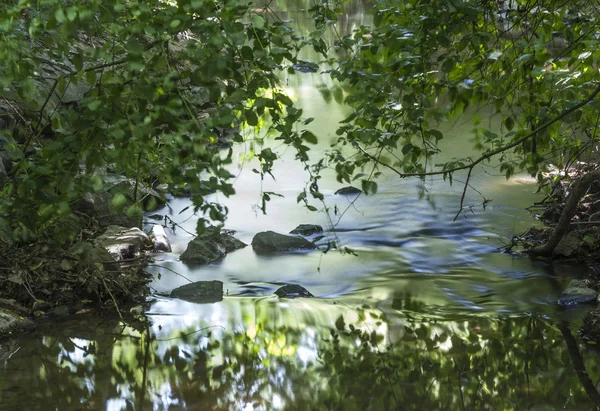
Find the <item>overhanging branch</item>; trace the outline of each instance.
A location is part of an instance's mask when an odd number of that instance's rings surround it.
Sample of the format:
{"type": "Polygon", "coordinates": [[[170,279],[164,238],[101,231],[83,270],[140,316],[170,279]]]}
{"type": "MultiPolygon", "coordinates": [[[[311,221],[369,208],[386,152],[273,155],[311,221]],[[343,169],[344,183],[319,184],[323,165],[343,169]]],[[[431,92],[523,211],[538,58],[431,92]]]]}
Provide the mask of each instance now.
{"type": "Polygon", "coordinates": [[[443,170],[420,173],[403,173],[395,168],[381,161],[377,158],[369,153],[357,144],[356,147],[365,155],[377,163],[391,170],[402,178],[411,177],[421,177],[448,174],[463,170],[472,170],[476,165],[497,155],[520,145],[524,142],[532,138],[545,129],[586,105],[594,99],[600,92],[600,83],[596,88],[586,99],[571,107],[565,110],[558,116],[542,124],[525,136],[511,143],[488,152],[478,158],[467,164],[443,170]]]}

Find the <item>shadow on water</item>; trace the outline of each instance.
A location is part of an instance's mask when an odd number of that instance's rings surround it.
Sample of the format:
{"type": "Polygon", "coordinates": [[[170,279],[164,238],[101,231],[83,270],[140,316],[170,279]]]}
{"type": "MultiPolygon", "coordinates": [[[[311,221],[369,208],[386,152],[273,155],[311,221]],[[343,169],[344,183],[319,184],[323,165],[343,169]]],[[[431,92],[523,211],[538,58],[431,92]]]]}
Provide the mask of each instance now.
{"type": "Polygon", "coordinates": [[[103,409],[107,410],[304,409],[376,410],[391,409],[553,409],[576,410],[594,409],[600,402],[596,387],[600,374],[600,357],[579,343],[569,322],[554,323],[545,316],[529,315],[494,316],[453,312],[428,307],[410,295],[397,293],[389,303],[374,307],[362,305],[355,308],[325,300],[312,299],[280,300],[273,298],[226,298],[219,304],[198,305],[176,300],[158,300],[150,306],[147,322],[143,317],[126,325],[116,319],[89,318],[56,326],[52,324],[13,346],[3,346],[1,351],[0,402],[2,410],[66,410],[103,409]]]}

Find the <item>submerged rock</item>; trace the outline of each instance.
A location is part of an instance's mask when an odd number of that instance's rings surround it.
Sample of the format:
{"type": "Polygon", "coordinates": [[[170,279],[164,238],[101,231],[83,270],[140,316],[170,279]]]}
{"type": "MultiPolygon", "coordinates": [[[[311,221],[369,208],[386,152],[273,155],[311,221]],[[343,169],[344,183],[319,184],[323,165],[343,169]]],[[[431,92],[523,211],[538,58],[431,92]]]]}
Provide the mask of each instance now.
{"type": "Polygon", "coordinates": [[[149,247],[152,243],[147,235],[143,231],[138,228],[126,228],[118,226],[109,226],[105,233],[95,239],[95,242],[103,247],[118,261],[126,260],[139,257],[145,248],[149,247]]]}
{"type": "Polygon", "coordinates": [[[281,287],[274,293],[281,298],[294,298],[303,297],[305,298],[314,297],[310,292],[303,287],[299,285],[293,284],[288,284],[281,287]]]}
{"type": "Polygon", "coordinates": [[[32,330],[35,326],[31,320],[27,319],[15,314],[8,310],[0,309],[0,340],[8,339],[13,338],[21,334],[32,330]]]}
{"type": "Polygon", "coordinates": [[[286,251],[304,249],[312,249],[316,248],[315,244],[302,237],[284,235],[271,231],[257,233],[254,237],[252,243],[253,248],[260,251],[286,251]]]}
{"type": "Polygon", "coordinates": [[[334,194],[339,195],[351,195],[358,194],[362,193],[362,190],[352,186],[348,186],[337,190],[334,194]]]}
{"type": "Polygon", "coordinates": [[[163,226],[159,225],[154,225],[149,233],[149,237],[153,245],[153,250],[156,252],[162,251],[167,252],[171,252],[171,246],[167,235],[165,231],[163,226]]]}
{"type": "Polygon", "coordinates": [[[223,282],[216,280],[211,281],[202,281],[196,282],[179,287],[173,290],[170,296],[173,298],[178,298],[187,301],[197,303],[210,303],[222,301],[223,297],[223,282]]]}
{"type": "Polygon", "coordinates": [[[559,305],[571,305],[587,303],[595,303],[597,300],[597,292],[586,285],[585,281],[581,280],[572,280],[569,284],[567,288],[563,292],[560,297],[558,301],[559,305]]]}
{"type": "Polygon", "coordinates": [[[301,224],[291,231],[290,230],[290,234],[297,234],[305,236],[310,236],[316,233],[320,233],[324,231],[323,230],[322,226],[318,225],[310,224],[301,224]]]}
{"type": "Polygon", "coordinates": [[[218,233],[210,229],[205,233],[198,236],[189,243],[187,248],[180,257],[181,261],[187,264],[208,264],[225,256],[227,253],[248,246],[228,233],[218,233]]]}

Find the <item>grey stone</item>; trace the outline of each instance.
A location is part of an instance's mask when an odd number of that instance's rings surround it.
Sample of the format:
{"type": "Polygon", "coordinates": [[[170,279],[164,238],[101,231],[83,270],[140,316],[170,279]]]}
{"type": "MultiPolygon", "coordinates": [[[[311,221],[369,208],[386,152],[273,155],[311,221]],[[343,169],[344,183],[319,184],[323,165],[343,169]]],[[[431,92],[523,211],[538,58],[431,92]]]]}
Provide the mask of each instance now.
{"type": "Polygon", "coordinates": [[[310,292],[303,287],[299,285],[292,284],[288,284],[279,288],[275,293],[275,294],[281,298],[292,298],[303,297],[307,298],[310,297],[314,297],[310,292]]]}
{"type": "Polygon", "coordinates": [[[94,240],[95,243],[105,248],[117,261],[126,260],[138,257],[142,254],[145,249],[149,247],[152,243],[147,235],[138,228],[126,228],[118,226],[109,226],[103,234],[94,240]]]}
{"type": "Polygon", "coordinates": [[[0,340],[14,338],[24,333],[32,330],[35,326],[31,320],[27,319],[15,314],[8,310],[0,309],[0,340]]]}
{"type": "Polygon", "coordinates": [[[316,245],[302,237],[284,235],[271,231],[257,233],[254,237],[252,243],[253,248],[259,251],[287,251],[305,249],[316,249],[316,245]]]}
{"type": "Polygon", "coordinates": [[[223,297],[223,282],[216,280],[211,281],[200,281],[185,285],[177,288],[172,291],[170,296],[173,298],[177,298],[196,303],[210,303],[222,301],[223,297]]]}
{"type": "Polygon", "coordinates": [[[337,190],[334,194],[339,195],[351,195],[358,194],[362,193],[362,190],[359,189],[352,186],[348,186],[337,190]]]}
{"type": "Polygon", "coordinates": [[[571,305],[587,303],[595,303],[597,300],[597,292],[586,285],[585,281],[581,280],[572,280],[567,287],[560,296],[558,301],[559,305],[571,305]]]}
{"type": "Polygon", "coordinates": [[[22,316],[26,316],[29,314],[29,310],[25,307],[19,304],[16,300],[12,299],[4,299],[0,298],[0,309],[4,308],[5,309],[22,316]]]}
{"type": "Polygon", "coordinates": [[[582,239],[577,231],[570,231],[563,236],[559,243],[554,250],[554,255],[559,256],[568,257],[577,252],[581,248],[582,244],[582,239]]]}
{"type": "Polygon", "coordinates": [[[180,257],[181,261],[187,264],[208,264],[225,256],[227,253],[247,246],[248,245],[228,234],[215,232],[214,229],[210,229],[205,233],[198,236],[189,243],[187,248],[180,257]]]}
{"type": "Polygon", "coordinates": [[[247,244],[227,233],[221,233],[221,242],[224,246],[226,250],[228,253],[245,247],[247,246],[247,244]]]}
{"type": "Polygon", "coordinates": [[[149,237],[153,245],[153,249],[156,253],[158,251],[171,252],[171,246],[167,235],[162,225],[154,225],[149,233],[149,237]]]}
{"type": "Polygon", "coordinates": [[[323,230],[322,226],[318,225],[310,224],[301,224],[291,231],[290,230],[290,234],[297,234],[305,236],[310,236],[316,233],[320,233],[324,231],[323,230]]]}
{"type": "Polygon", "coordinates": [[[107,227],[111,225],[115,225],[127,227],[141,227],[142,221],[142,215],[127,216],[125,213],[115,211],[111,209],[112,194],[108,192],[88,192],[76,203],[75,210],[96,219],[101,227],[107,227]]]}

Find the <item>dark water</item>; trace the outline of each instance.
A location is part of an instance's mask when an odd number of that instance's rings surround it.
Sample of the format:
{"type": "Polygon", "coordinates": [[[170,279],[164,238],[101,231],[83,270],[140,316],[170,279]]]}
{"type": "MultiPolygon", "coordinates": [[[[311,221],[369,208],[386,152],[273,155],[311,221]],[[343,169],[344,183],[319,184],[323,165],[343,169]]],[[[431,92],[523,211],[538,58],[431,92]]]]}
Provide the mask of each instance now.
{"type": "MultiPolygon", "coordinates": [[[[227,293],[222,302],[202,305],[159,297],[146,304],[144,317],[120,319],[77,316],[65,323],[41,324],[36,334],[0,347],[0,410],[84,410],[325,409],[355,410],[414,409],[495,409],[575,410],[594,409],[600,401],[596,386],[600,377],[598,354],[583,344],[576,333],[586,309],[561,310],[555,302],[569,280],[586,275],[585,268],[552,265],[498,252],[502,242],[538,223],[524,209],[540,198],[527,177],[508,181],[496,174],[493,164],[478,171],[472,183],[491,202],[485,211],[479,207],[452,222],[458,210],[462,185],[451,186],[439,179],[415,180],[383,175],[377,195],[348,198],[333,195],[340,186],[331,173],[320,183],[327,207],[345,212],[342,217],[322,212],[312,213],[296,204],[296,197],[309,179],[285,148],[250,132],[246,144],[236,147],[236,197],[215,199],[231,209],[227,227],[236,230],[239,238],[249,243],[256,232],[270,230],[286,233],[300,223],[322,224],[327,230],[321,244],[335,238],[359,256],[334,252],[293,253],[267,256],[257,254],[249,247],[230,254],[223,260],[204,267],[188,267],[177,260],[192,237],[198,216],[181,211],[190,204],[187,199],[175,199],[160,213],[168,214],[184,228],[170,233],[175,251],[157,256],[155,265],[149,267],[158,277],[151,286],[161,294],[194,280],[223,280],[227,293]],[[282,157],[271,180],[262,181],[251,171],[256,165],[250,153],[269,146],[282,157]],[[284,283],[301,284],[315,295],[315,299],[279,300],[272,293],[284,283]],[[255,209],[261,189],[285,195],[270,202],[266,217],[255,209]]],[[[308,117],[315,117],[311,130],[320,138],[313,151],[315,158],[335,139],[336,123],[351,112],[341,101],[345,92],[323,74],[298,73],[283,78],[286,89],[308,117]]],[[[470,122],[445,125],[442,151],[445,159],[469,154],[470,122]]],[[[368,6],[356,2],[340,22],[341,33],[369,22],[368,6]]],[[[312,23],[303,11],[311,4],[289,2],[277,5],[285,18],[293,19],[301,31],[312,23]]],[[[470,190],[465,203],[480,204],[480,194],[470,190]]],[[[303,59],[316,59],[307,51],[303,59]]]]}

